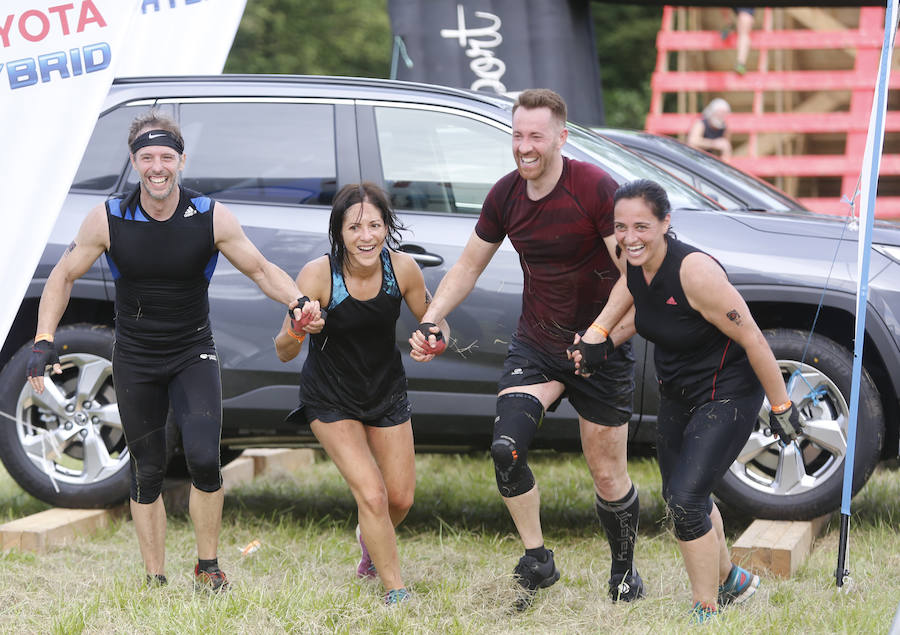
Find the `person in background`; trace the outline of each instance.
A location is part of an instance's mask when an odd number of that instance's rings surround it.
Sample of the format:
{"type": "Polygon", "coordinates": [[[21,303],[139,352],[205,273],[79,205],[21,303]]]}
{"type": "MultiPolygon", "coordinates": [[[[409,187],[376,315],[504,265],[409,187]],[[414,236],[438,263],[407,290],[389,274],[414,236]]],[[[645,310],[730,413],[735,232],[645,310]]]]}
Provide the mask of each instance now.
{"type": "Polygon", "coordinates": [[[778,363],[745,303],[718,262],[705,253],[676,239],[671,229],[670,205],[665,191],[657,183],[644,179],[620,185],[615,195],[615,239],[627,262],[626,275],[617,282],[609,301],[583,336],[576,336],[570,353],[581,375],[603,369],[611,347],[603,335],[606,325],[620,322],[633,309],[633,320],[637,333],[654,344],[654,359],[660,394],[656,433],[658,461],[662,478],[662,491],[689,577],[693,601],[691,619],[699,623],[714,618],[721,607],[747,601],[758,588],[760,578],[730,561],[720,513],[709,495],[741,451],[755,427],[764,395],[769,409],[769,428],[785,444],[793,442],[802,431],[798,411],[788,394],[778,363]]]}
{"type": "Polygon", "coordinates": [[[750,36],[754,23],[754,8],[750,7],[734,7],[735,19],[735,28],[737,36],[736,51],[736,61],[734,67],[735,72],[740,75],[744,75],[746,71],[746,66],[750,50],[750,36]]]}
{"type": "MultiPolygon", "coordinates": [[[[396,339],[396,325],[404,300],[415,318],[421,320],[430,300],[421,270],[411,256],[395,250],[402,227],[382,190],[376,185],[367,182],[344,186],[334,198],[329,230],[331,252],[304,265],[296,280],[309,295],[302,300],[326,307],[324,328],[312,336],[300,380],[300,407],[291,414],[305,420],[350,487],[358,508],[357,538],[362,555],[356,573],[361,578],[380,578],[386,592],[385,601],[389,606],[406,601],[409,595],[401,576],[395,529],[407,514],[413,502],[415,483],[415,461],[410,403],[407,397],[407,381],[396,339]]],[[[288,315],[274,341],[280,361],[289,362],[299,354],[305,335],[305,323],[288,315]]],[[[414,361],[428,361],[445,349],[450,327],[441,319],[439,324],[421,324],[428,352],[410,351],[414,361]]]]}
{"type": "Polygon", "coordinates": [[[701,113],[701,117],[692,124],[688,132],[686,141],[688,145],[719,155],[725,161],[730,161],[732,154],[732,147],[727,123],[727,119],[731,112],[731,108],[728,102],[722,98],[716,98],[711,100],[701,113]]]}

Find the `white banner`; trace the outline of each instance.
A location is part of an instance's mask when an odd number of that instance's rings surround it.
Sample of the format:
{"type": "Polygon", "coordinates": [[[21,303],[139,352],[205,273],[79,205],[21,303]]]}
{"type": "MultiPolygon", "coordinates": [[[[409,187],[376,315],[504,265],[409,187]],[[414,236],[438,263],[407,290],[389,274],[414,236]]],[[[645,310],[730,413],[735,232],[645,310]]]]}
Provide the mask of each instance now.
{"type": "Polygon", "coordinates": [[[0,234],[0,286],[4,299],[0,306],[0,335],[5,339],[45,245],[88,141],[100,109],[113,78],[113,67],[125,41],[130,22],[136,13],[137,4],[119,0],[4,0],[0,9],[0,216],[2,223],[0,234]]]}
{"type": "Polygon", "coordinates": [[[223,69],[246,4],[246,0],[137,0],[140,6],[127,46],[116,67],[116,77],[124,77],[163,75],[220,74],[223,69]]]}

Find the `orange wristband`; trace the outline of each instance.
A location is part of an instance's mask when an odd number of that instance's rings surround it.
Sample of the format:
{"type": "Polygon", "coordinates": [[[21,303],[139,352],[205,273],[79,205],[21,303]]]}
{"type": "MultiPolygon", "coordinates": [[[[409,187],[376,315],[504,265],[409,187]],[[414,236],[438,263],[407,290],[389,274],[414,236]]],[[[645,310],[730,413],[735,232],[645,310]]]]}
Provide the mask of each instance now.
{"type": "Polygon", "coordinates": [[[589,328],[598,332],[601,333],[604,338],[608,338],[609,334],[608,330],[601,326],[595,323],[592,323],[589,328]]]}
{"type": "Polygon", "coordinates": [[[35,336],[34,341],[36,343],[40,341],[47,341],[51,343],[54,341],[54,335],[51,333],[41,333],[35,336]]]}
{"type": "Polygon", "coordinates": [[[789,398],[789,400],[781,404],[777,405],[771,407],[772,412],[776,414],[780,414],[788,410],[792,406],[792,402],[789,398]]]}
{"type": "Polygon", "coordinates": [[[302,344],[306,336],[305,332],[299,335],[295,333],[292,329],[288,328],[287,330],[288,334],[300,343],[302,344]]]}

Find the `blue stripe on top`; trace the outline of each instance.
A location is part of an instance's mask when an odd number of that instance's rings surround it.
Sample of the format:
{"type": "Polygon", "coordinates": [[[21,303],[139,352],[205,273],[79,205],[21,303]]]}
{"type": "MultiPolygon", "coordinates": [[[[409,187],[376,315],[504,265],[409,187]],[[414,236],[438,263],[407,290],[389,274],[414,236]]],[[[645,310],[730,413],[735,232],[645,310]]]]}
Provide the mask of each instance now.
{"type": "MultiPolygon", "coordinates": [[[[394,297],[400,297],[399,286],[393,269],[390,257],[390,252],[387,247],[383,247],[381,253],[381,258],[383,277],[382,290],[387,294],[394,297]]],[[[331,297],[327,310],[332,310],[345,300],[349,295],[343,276],[342,271],[331,261],[332,290],[331,297]]]]}
{"type": "Polygon", "coordinates": [[[210,197],[202,196],[190,198],[192,204],[196,210],[200,213],[205,213],[210,210],[211,201],[210,197]]]}
{"type": "Polygon", "coordinates": [[[108,204],[110,214],[116,217],[126,220],[133,220],[141,222],[149,222],[149,220],[137,206],[133,209],[127,208],[123,211],[121,207],[122,199],[109,199],[108,204]]]}

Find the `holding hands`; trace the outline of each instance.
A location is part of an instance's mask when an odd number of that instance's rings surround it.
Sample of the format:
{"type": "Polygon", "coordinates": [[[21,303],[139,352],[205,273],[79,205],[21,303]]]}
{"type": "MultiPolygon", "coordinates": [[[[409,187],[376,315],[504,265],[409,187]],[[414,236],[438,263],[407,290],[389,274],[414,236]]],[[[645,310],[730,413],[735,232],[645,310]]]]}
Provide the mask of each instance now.
{"type": "Polygon", "coordinates": [[[567,357],[575,362],[575,374],[586,377],[598,371],[615,349],[615,345],[609,337],[607,330],[592,323],[589,329],[575,334],[573,344],[567,348],[567,357]],[[601,341],[597,341],[600,336],[604,337],[601,341]]]}
{"type": "Polygon", "coordinates": [[[306,296],[302,296],[289,306],[288,311],[288,315],[291,323],[290,327],[291,333],[295,339],[305,337],[305,333],[319,333],[324,327],[327,312],[321,309],[318,301],[312,301],[306,296]]]}
{"type": "Polygon", "coordinates": [[[415,361],[426,362],[431,360],[442,353],[446,350],[447,342],[440,328],[436,324],[429,322],[424,322],[419,324],[418,328],[413,332],[409,340],[411,348],[410,355],[415,361]]]}

